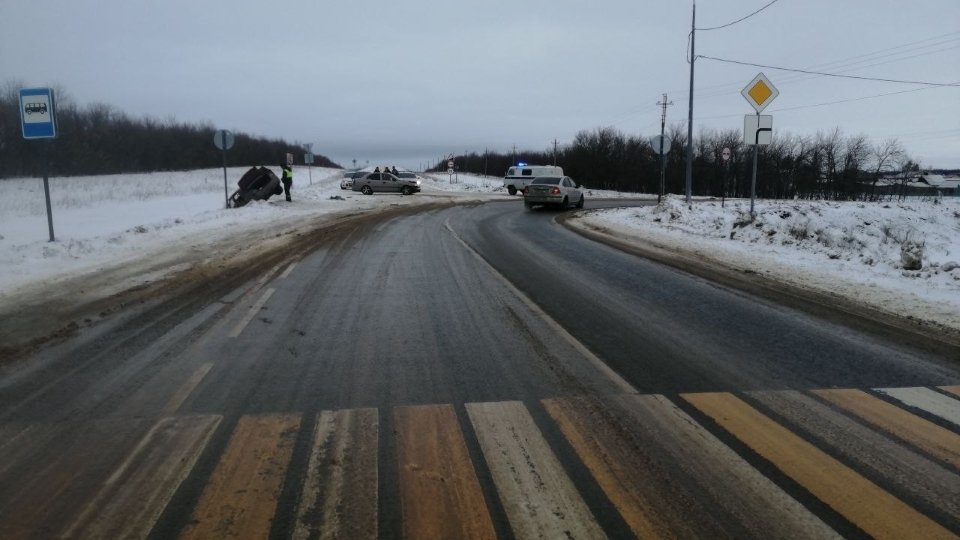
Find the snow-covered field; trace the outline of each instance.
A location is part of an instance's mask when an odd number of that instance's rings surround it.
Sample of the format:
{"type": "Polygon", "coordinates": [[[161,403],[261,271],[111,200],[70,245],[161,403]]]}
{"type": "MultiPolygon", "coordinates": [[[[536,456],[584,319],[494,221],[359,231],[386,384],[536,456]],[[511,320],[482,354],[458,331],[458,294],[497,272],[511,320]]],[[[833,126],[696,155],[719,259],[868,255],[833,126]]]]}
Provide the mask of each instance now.
{"type": "Polygon", "coordinates": [[[617,235],[695,254],[738,269],[749,270],[796,285],[836,294],[902,316],[910,316],[960,329],[960,268],[948,270],[960,261],[960,199],[870,203],[807,201],[757,201],[755,220],[749,220],[749,200],[727,201],[725,209],[718,201],[686,205],[681,197],[669,196],[660,204],[652,207],[590,211],[582,218],[570,223],[607,230],[617,235]],[[910,241],[923,243],[923,265],[921,270],[905,270],[901,261],[901,246],[910,241]]]}

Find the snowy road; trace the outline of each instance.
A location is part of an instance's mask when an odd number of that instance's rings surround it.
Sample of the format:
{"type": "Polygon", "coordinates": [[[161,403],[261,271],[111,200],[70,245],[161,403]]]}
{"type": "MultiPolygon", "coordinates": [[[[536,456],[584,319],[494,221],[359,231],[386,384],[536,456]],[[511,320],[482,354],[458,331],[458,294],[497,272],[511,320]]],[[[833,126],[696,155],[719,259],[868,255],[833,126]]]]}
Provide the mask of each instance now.
{"type": "Polygon", "coordinates": [[[0,538],[502,538],[954,538],[960,531],[960,367],[583,239],[555,222],[556,211],[525,211],[519,201],[405,211],[359,221],[317,240],[316,251],[286,255],[228,290],[197,291],[104,323],[37,356],[29,368],[0,379],[0,538]]]}

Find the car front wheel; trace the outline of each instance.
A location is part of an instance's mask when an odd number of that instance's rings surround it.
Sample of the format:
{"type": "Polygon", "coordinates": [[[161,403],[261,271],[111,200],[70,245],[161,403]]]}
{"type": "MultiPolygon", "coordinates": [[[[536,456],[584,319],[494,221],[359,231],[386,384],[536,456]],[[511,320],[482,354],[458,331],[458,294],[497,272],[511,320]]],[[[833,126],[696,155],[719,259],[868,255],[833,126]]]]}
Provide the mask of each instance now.
{"type": "Polygon", "coordinates": [[[361,192],[365,195],[370,195],[374,192],[370,186],[364,186],[361,188],[361,192]]]}
{"type": "Polygon", "coordinates": [[[408,186],[404,186],[401,191],[402,194],[405,195],[411,195],[412,193],[412,189],[408,186]]]}
{"type": "Polygon", "coordinates": [[[581,196],[576,206],[576,207],[580,209],[584,208],[584,197],[582,194],[581,196]]]}

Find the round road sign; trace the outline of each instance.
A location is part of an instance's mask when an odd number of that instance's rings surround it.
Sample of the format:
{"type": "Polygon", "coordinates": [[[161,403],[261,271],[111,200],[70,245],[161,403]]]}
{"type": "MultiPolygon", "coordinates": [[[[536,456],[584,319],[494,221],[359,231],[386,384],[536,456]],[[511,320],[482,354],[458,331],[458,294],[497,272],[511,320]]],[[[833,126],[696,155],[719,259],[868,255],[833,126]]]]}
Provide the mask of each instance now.
{"type": "Polygon", "coordinates": [[[234,141],[234,136],[230,131],[226,130],[219,130],[215,132],[214,141],[215,146],[219,149],[224,150],[228,150],[233,147],[234,141]]]}
{"type": "Polygon", "coordinates": [[[662,140],[663,147],[662,149],[663,153],[669,152],[671,146],[671,142],[670,138],[665,136],[658,135],[651,138],[651,144],[652,148],[655,153],[659,154],[660,152],[661,138],[662,140]]]}
{"type": "Polygon", "coordinates": [[[731,149],[729,148],[724,148],[721,154],[723,161],[728,161],[731,157],[731,149]]]}
{"type": "Polygon", "coordinates": [[[449,160],[447,164],[448,166],[448,168],[450,168],[454,167],[454,162],[453,160],[449,160]]]}
{"type": "Polygon", "coordinates": [[[454,169],[451,167],[450,166],[447,170],[448,174],[450,174],[454,173],[454,169]]]}

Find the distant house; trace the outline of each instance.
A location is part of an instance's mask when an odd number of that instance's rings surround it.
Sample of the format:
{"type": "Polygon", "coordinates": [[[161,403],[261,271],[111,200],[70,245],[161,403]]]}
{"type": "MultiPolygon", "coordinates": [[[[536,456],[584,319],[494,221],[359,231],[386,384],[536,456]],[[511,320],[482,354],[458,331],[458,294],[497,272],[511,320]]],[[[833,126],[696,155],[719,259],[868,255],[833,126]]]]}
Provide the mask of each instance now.
{"type": "Polygon", "coordinates": [[[942,196],[956,196],[960,195],[960,178],[956,177],[945,177],[941,175],[933,174],[922,174],[917,179],[917,184],[922,184],[929,187],[930,190],[942,196]]]}
{"type": "Polygon", "coordinates": [[[877,195],[927,196],[960,196],[960,177],[952,176],[944,176],[930,173],[912,175],[905,178],[899,175],[887,175],[878,179],[874,190],[877,195]]]}

